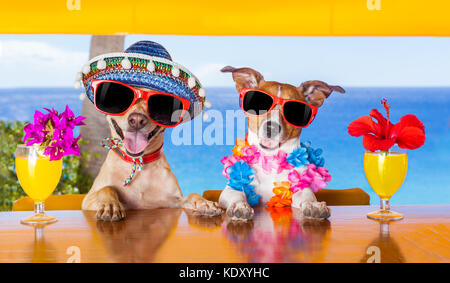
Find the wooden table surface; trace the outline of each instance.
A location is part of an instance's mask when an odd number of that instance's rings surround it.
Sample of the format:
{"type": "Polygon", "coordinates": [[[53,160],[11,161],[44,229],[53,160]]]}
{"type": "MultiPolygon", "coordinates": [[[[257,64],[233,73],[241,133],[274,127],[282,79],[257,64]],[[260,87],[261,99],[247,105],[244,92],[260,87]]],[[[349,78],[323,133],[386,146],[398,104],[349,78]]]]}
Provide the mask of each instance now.
{"type": "Polygon", "coordinates": [[[377,208],[366,206],[346,206],[332,207],[332,217],[325,221],[314,221],[303,219],[298,216],[298,210],[289,208],[275,209],[257,208],[253,221],[245,223],[230,222],[226,217],[207,218],[193,215],[180,209],[165,209],[129,211],[126,220],[114,223],[97,221],[93,212],[71,211],[49,211],[50,215],[57,217],[59,221],[43,228],[37,228],[21,225],[18,221],[32,212],[0,212],[0,262],[65,262],[69,261],[94,262],[354,262],[450,262],[450,205],[422,205],[420,206],[395,206],[394,210],[406,215],[404,220],[388,223],[380,223],[366,218],[366,214],[377,208]]]}

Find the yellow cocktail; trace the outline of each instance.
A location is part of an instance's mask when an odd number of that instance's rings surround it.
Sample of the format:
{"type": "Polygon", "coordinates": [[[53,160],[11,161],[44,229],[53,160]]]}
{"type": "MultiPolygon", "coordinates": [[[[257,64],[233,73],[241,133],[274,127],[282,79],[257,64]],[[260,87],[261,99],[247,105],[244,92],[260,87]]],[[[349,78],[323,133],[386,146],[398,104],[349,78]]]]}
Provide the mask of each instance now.
{"type": "Polygon", "coordinates": [[[39,157],[33,161],[25,157],[17,157],[15,161],[17,173],[20,183],[26,194],[36,202],[41,202],[46,200],[54,191],[60,179],[62,168],[62,161],[50,161],[48,157],[37,156],[39,157]]]}
{"type": "Polygon", "coordinates": [[[35,203],[35,215],[21,221],[26,224],[48,223],[55,222],[56,218],[45,215],[44,210],[44,201],[52,194],[59,182],[62,171],[62,160],[54,161],[50,161],[48,157],[40,155],[34,147],[28,147],[24,145],[18,145],[16,151],[15,166],[16,164],[16,172],[21,186],[27,195],[33,199],[35,203]]]}
{"type": "Polygon", "coordinates": [[[406,153],[399,153],[393,152],[382,151],[378,152],[368,152],[364,154],[364,168],[366,177],[373,190],[378,194],[381,199],[381,210],[368,214],[368,217],[373,219],[392,220],[399,220],[403,218],[402,215],[392,211],[390,211],[389,202],[391,196],[395,194],[402,184],[406,176],[408,164],[408,157],[406,153]]]}

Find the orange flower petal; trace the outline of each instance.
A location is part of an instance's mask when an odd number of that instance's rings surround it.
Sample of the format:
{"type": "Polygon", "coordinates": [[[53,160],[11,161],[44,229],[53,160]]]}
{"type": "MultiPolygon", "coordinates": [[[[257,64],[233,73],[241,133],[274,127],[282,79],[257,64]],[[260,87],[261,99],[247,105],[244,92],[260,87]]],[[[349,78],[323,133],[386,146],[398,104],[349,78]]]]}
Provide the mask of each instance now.
{"type": "Polygon", "coordinates": [[[240,139],[236,139],[235,143],[236,145],[232,150],[234,156],[243,156],[241,149],[246,146],[250,146],[247,141],[240,139]]]}

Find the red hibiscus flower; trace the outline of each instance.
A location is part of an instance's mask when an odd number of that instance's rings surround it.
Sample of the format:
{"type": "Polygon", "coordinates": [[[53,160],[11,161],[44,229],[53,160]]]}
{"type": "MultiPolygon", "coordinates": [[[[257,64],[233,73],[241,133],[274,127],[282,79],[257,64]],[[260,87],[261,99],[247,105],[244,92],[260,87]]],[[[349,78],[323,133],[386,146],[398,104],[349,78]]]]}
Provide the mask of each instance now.
{"type": "Polygon", "coordinates": [[[375,109],[371,109],[370,116],[364,116],[357,119],[348,125],[348,130],[349,134],[356,137],[363,136],[363,144],[364,148],[372,152],[378,150],[387,151],[395,144],[404,149],[415,149],[421,147],[424,143],[426,139],[423,123],[414,115],[409,114],[402,117],[399,122],[394,125],[389,120],[389,110],[390,106],[384,98],[381,102],[386,111],[387,119],[375,109]]]}

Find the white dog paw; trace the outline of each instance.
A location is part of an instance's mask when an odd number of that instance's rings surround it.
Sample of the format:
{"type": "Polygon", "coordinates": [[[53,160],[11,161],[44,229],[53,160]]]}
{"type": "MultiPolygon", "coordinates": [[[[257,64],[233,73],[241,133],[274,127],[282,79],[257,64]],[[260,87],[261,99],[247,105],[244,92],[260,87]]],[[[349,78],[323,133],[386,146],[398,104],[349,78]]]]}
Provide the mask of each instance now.
{"type": "Polygon", "coordinates": [[[300,207],[302,212],[305,217],[311,218],[322,219],[326,219],[330,217],[330,210],[327,206],[325,202],[305,202],[300,205],[300,207]]]}
{"type": "Polygon", "coordinates": [[[238,202],[234,203],[228,207],[226,212],[228,217],[229,217],[233,220],[248,220],[252,219],[254,215],[254,211],[247,202],[238,202]]]}

